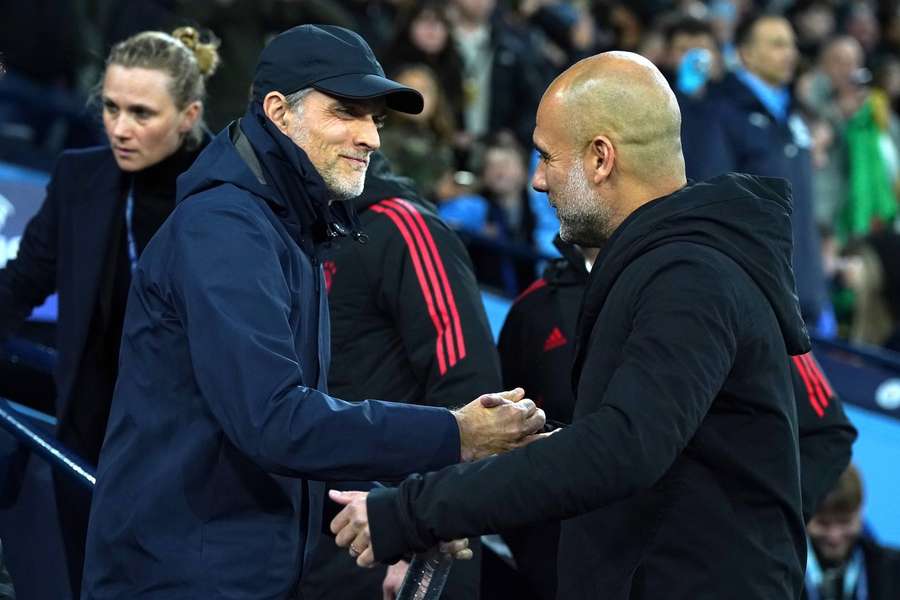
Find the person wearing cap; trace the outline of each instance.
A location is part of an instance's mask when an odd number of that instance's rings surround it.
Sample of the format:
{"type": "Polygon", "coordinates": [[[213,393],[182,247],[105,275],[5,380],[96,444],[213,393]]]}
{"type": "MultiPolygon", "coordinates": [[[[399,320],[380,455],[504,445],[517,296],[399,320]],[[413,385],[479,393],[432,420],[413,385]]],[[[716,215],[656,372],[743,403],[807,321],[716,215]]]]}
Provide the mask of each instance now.
{"type": "MultiPolygon", "coordinates": [[[[247,114],[220,133],[178,182],[177,207],[143,252],[133,276],[123,330],[120,369],[98,470],[89,524],[82,598],[294,598],[309,563],[308,558],[322,529],[325,481],[392,479],[511,449],[537,438],[545,417],[520,390],[482,396],[458,410],[379,401],[343,402],[325,393],[330,351],[327,301],[319,251],[323,243],[342,236],[363,239],[346,201],[361,193],[369,159],[380,143],[377,128],[384,108],[414,112],[422,109],[421,95],[388,79],[362,37],[339,27],[304,25],[281,33],[261,52],[247,114]]],[[[462,559],[471,554],[461,541],[447,548],[462,559]]]]}

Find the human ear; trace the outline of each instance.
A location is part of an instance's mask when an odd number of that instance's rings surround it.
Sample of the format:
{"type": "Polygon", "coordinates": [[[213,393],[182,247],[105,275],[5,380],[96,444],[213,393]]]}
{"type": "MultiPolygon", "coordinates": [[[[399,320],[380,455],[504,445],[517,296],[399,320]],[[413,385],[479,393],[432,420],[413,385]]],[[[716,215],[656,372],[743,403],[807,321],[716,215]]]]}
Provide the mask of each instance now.
{"type": "Polygon", "coordinates": [[[616,156],[615,148],[609,138],[605,136],[597,136],[590,142],[589,155],[589,162],[590,176],[593,183],[598,185],[604,182],[609,176],[613,168],[616,156]]]}
{"type": "Polygon", "coordinates": [[[288,126],[288,115],[289,111],[286,99],[280,92],[273,92],[267,94],[263,100],[263,111],[272,123],[283,133],[287,136],[288,126]]]}
{"type": "Polygon", "coordinates": [[[184,134],[192,130],[202,114],[203,110],[203,104],[199,101],[194,101],[185,108],[182,115],[182,120],[179,129],[180,133],[184,134]]]}

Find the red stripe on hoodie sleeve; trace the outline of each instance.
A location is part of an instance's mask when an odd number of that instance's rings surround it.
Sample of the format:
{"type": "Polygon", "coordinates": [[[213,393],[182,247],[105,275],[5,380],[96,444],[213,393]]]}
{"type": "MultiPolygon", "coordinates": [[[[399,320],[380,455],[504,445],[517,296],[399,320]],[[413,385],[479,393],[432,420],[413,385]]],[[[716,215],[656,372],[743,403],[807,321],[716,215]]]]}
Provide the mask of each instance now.
{"type": "Polygon", "coordinates": [[[825,406],[827,407],[828,403],[827,401],[835,396],[835,394],[828,380],[817,361],[811,352],[804,355],[806,362],[811,374],[817,379],[824,389],[826,396],[826,402],[825,406]]]}
{"type": "Polygon", "coordinates": [[[807,397],[810,404],[818,416],[821,417],[824,415],[824,410],[818,403],[815,397],[815,394],[812,383],[806,371],[805,365],[801,357],[797,356],[791,356],[792,359],[806,387],[808,396],[807,397]]]}
{"type": "Polygon", "coordinates": [[[438,361],[439,372],[442,376],[447,369],[444,347],[443,327],[435,305],[434,297],[428,284],[421,262],[418,249],[411,233],[405,221],[395,211],[378,204],[371,206],[372,211],[386,215],[398,229],[408,248],[417,278],[430,317],[435,327],[437,335],[436,348],[436,353],[438,361]]]}

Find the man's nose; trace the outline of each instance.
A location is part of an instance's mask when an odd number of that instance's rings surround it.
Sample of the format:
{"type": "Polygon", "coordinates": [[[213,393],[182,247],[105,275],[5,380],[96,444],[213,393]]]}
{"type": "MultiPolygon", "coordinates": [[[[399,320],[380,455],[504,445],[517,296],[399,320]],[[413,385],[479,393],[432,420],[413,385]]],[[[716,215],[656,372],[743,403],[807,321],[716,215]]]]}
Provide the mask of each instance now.
{"type": "Polygon", "coordinates": [[[539,164],[532,177],[531,184],[533,189],[539,192],[547,192],[546,177],[543,165],[539,164]]]}
{"type": "Polygon", "coordinates": [[[355,144],[364,147],[373,152],[379,149],[380,145],[380,137],[378,128],[373,118],[368,118],[361,122],[357,129],[355,137],[355,144]]]}

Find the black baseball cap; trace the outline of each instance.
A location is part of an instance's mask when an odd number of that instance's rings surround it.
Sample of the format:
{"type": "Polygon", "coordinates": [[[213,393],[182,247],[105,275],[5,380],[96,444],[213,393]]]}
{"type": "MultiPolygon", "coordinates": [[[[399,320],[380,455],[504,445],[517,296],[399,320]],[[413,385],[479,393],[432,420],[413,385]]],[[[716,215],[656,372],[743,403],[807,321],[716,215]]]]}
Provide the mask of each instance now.
{"type": "Polygon", "coordinates": [[[254,99],[260,101],[272,90],[287,95],[309,87],[333,96],[357,100],[385,97],[388,108],[415,115],[423,110],[423,98],[419,92],[387,78],[383,70],[366,41],[356,33],[342,27],[327,25],[300,25],[275,36],[261,52],[253,81],[254,99]]]}

